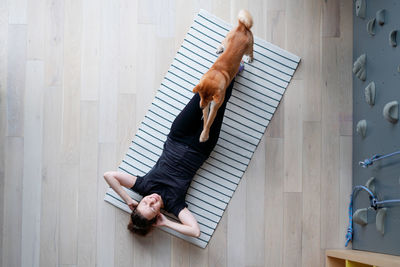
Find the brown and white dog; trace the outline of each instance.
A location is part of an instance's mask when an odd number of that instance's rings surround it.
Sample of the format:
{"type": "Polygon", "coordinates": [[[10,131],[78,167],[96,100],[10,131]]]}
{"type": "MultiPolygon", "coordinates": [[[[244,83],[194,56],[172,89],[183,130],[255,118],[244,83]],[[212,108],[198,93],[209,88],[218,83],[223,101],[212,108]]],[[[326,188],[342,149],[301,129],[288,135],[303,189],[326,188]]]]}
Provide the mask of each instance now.
{"type": "Polygon", "coordinates": [[[203,130],[198,141],[203,142],[208,141],[210,128],[216,116],[218,110],[224,101],[226,88],[227,88],[237,73],[242,59],[244,55],[248,55],[248,62],[253,62],[253,35],[250,29],[253,25],[253,21],[252,17],[248,11],[241,10],[238,15],[238,26],[230,31],[217,49],[217,54],[222,53],[217,59],[210,69],[203,75],[198,84],[193,90],[194,93],[199,93],[201,99],[200,103],[200,107],[203,111],[203,117],[204,123],[203,130]]]}

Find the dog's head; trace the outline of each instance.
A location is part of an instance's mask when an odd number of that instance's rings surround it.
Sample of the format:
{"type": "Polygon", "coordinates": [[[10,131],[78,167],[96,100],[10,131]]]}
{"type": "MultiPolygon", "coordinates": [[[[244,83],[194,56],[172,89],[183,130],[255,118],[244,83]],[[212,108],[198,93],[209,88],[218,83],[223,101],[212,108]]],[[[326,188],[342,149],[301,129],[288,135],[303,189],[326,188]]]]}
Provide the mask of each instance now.
{"type": "Polygon", "coordinates": [[[193,88],[193,93],[199,93],[200,97],[200,108],[203,109],[209,105],[211,101],[218,103],[221,101],[219,89],[219,87],[214,85],[214,83],[210,83],[200,82],[197,86],[193,88]]]}

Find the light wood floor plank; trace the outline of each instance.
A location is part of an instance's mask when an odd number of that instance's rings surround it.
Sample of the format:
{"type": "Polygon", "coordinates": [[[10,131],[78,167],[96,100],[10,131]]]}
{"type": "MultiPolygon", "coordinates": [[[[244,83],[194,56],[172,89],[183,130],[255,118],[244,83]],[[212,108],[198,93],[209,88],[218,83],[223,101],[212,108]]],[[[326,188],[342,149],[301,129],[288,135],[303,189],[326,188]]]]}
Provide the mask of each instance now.
{"type": "Polygon", "coordinates": [[[58,264],[59,240],[59,217],[60,215],[59,204],[60,184],[60,162],[61,144],[60,144],[62,129],[62,87],[44,87],[43,110],[43,147],[42,176],[41,199],[41,210],[40,249],[40,266],[55,266],[58,264]]]}
{"type": "Polygon", "coordinates": [[[339,37],[340,35],[340,1],[324,1],[326,2],[322,2],[322,36],[325,37],[339,37]]]}
{"type": "MultiPolygon", "coordinates": [[[[269,1],[267,4],[267,19],[266,36],[266,40],[276,45],[281,47],[285,47],[286,39],[286,14],[285,10],[275,10],[272,6],[270,9],[270,5],[276,3],[269,1]]],[[[270,137],[283,138],[284,134],[284,107],[285,97],[283,97],[281,101],[270,122],[270,124],[266,131],[266,135],[270,137]]]]}
{"type": "Polygon", "coordinates": [[[7,136],[14,136],[23,137],[23,118],[25,85],[26,57],[26,25],[10,25],[8,31],[8,56],[7,63],[8,61],[7,72],[7,136]]]}
{"type": "MultiPolygon", "coordinates": [[[[213,5],[211,9],[209,11],[211,12],[220,18],[224,20],[229,22],[231,18],[230,15],[232,15],[228,12],[225,11],[232,9],[231,8],[231,2],[233,1],[227,0],[223,0],[219,1],[215,1],[211,4],[213,5]]],[[[231,22],[236,23],[237,23],[236,19],[231,22]]]]}
{"type": "Polygon", "coordinates": [[[246,227],[245,213],[246,207],[246,183],[247,181],[246,176],[243,176],[240,183],[237,187],[231,200],[228,206],[227,211],[228,218],[227,219],[227,266],[245,266],[245,253],[243,253],[246,249],[245,245],[246,245],[245,235],[246,227]]]}
{"type": "Polygon", "coordinates": [[[175,20],[176,12],[175,14],[176,6],[175,0],[164,0],[166,1],[161,1],[157,3],[155,11],[156,11],[155,20],[155,24],[157,25],[156,29],[156,33],[158,37],[163,38],[173,38],[175,35],[175,20]]]}
{"type": "Polygon", "coordinates": [[[13,1],[8,1],[9,14],[8,18],[9,24],[26,24],[27,22],[27,4],[28,0],[15,0],[13,1]]]}
{"type": "Polygon", "coordinates": [[[208,261],[208,266],[227,266],[227,245],[226,247],[227,239],[227,216],[228,218],[227,212],[225,212],[218,224],[218,225],[208,245],[209,250],[208,261]]]}
{"type": "Polygon", "coordinates": [[[175,42],[174,45],[174,49],[177,51],[183,42],[186,35],[189,30],[192,23],[194,19],[196,13],[194,8],[195,2],[194,0],[176,0],[175,3],[175,9],[176,7],[175,14],[176,14],[175,19],[175,31],[174,29],[175,34],[174,38],[175,42]]]}
{"type": "MultiPolygon", "coordinates": [[[[171,37],[156,37],[154,46],[159,48],[153,53],[155,54],[154,58],[156,63],[155,68],[151,72],[155,76],[154,80],[155,84],[155,88],[159,89],[158,88],[165,76],[168,69],[176,54],[177,50],[175,47],[175,39],[171,37]]],[[[190,89],[192,88],[187,88],[190,89]]]]}
{"type": "Polygon", "coordinates": [[[103,0],[101,14],[102,19],[101,23],[100,52],[100,80],[99,103],[99,142],[116,142],[116,122],[117,104],[118,76],[120,50],[115,48],[119,47],[119,32],[120,23],[119,19],[120,11],[120,0],[115,1],[103,0]]]}
{"type": "Polygon", "coordinates": [[[302,220],[298,219],[302,217],[302,193],[284,193],[284,221],[283,227],[284,231],[283,244],[283,266],[293,266],[293,267],[302,265],[301,256],[302,258],[301,251],[302,251],[301,242],[302,220]]]}
{"type": "Polygon", "coordinates": [[[144,0],[138,0],[137,18],[137,23],[140,24],[155,24],[155,20],[157,19],[154,15],[154,11],[156,7],[157,3],[157,1],[151,0],[150,1],[144,0]]]}
{"type": "Polygon", "coordinates": [[[265,250],[264,233],[265,227],[264,214],[265,210],[258,207],[263,207],[265,204],[265,170],[264,166],[266,161],[266,145],[265,141],[266,139],[264,136],[261,140],[256,150],[245,174],[246,179],[246,206],[245,210],[246,226],[246,230],[245,234],[246,238],[245,245],[245,250],[246,264],[253,266],[260,266],[264,265],[264,254],[265,250]]]}
{"type": "Polygon", "coordinates": [[[293,80],[289,86],[285,95],[285,99],[284,130],[284,192],[301,192],[302,190],[302,131],[303,124],[302,121],[302,112],[303,84],[303,80],[293,80]]]}
{"type": "Polygon", "coordinates": [[[114,249],[115,245],[116,209],[108,203],[102,203],[108,186],[103,177],[103,174],[107,171],[117,169],[116,152],[116,147],[115,143],[100,143],[98,147],[98,151],[97,194],[97,204],[97,212],[96,235],[97,239],[96,258],[96,264],[100,267],[113,267],[114,263],[115,253],[114,249]]]}
{"type": "MultiPolygon", "coordinates": [[[[0,99],[6,99],[7,95],[7,65],[8,51],[7,47],[8,35],[8,8],[7,1],[1,1],[0,4],[0,99]]],[[[4,101],[2,105],[0,105],[0,195],[0,213],[2,217],[5,210],[4,200],[5,192],[5,168],[6,148],[7,114],[6,116],[7,108],[7,101],[4,101]]],[[[3,238],[0,238],[0,258],[3,259],[3,238]]],[[[4,234],[3,233],[3,229],[4,221],[2,218],[0,221],[0,233],[4,234]]]]}
{"type": "Polygon", "coordinates": [[[134,137],[137,130],[137,118],[140,122],[141,118],[136,117],[135,111],[136,95],[132,94],[118,94],[117,127],[117,140],[119,140],[117,147],[117,151],[116,155],[118,162],[121,162],[128,150],[134,137]]]}
{"type": "Polygon", "coordinates": [[[132,235],[129,234],[129,230],[127,229],[127,225],[130,219],[130,215],[120,209],[116,210],[115,233],[115,241],[114,245],[115,247],[114,266],[122,267],[126,266],[127,267],[132,266],[134,259],[134,252],[135,248],[134,243],[132,239],[132,235]]]}
{"type": "Polygon", "coordinates": [[[63,89],[62,143],[61,150],[61,154],[60,205],[60,209],[64,211],[60,215],[60,239],[59,264],[77,264],[78,252],[78,198],[80,174],[80,116],[80,96],[81,38],[81,19],[82,10],[80,2],[74,2],[65,2],[64,11],[64,46],[63,89]]]}
{"type": "Polygon", "coordinates": [[[5,183],[4,187],[8,190],[5,190],[4,203],[5,207],[4,210],[4,221],[2,237],[3,245],[3,251],[2,266],[21,266],[22,231],[22,218],[21,214],[22,204],[23,168],[21,161],[24,157],[24,140],[20,137],[7,137],[5,141],[6,149],[7,152],[5,160],[5,183]]]}
{"type": "Polygon", "coordinates": [[[303,115],[303,121],[321,121],[321,87],[322,83],[321,74],[321,37],[320,32],[321,16],[321,1],[317,0],[304,1],[304,26],[303,30],[304,38],[307,43],[304,48],[304,59],[301,63],[304,70],[303,115]]]}
{"type": "Polygon", "coordinates": [[[40,266],[40,236],[41,192],[42,170],[43,106],[44,65],[42,61],[35,60],[26,62],[26,82],[24,106],[24,148],[23,169],[22,214],[22,238],[21,265],[24,266],[30,265],[36,267],[40,266]]]}
{"type": "Polygon", "coordinates": [[[339,102],[341,109],[339,117],[340,123],[340,136],[351,136],[353,132],[353,116],[352,112],[353,98],[352,81],[353,77],[351,74],[353,63],[353,28],[346,25],[353,25],[352,3],[342,0],[340,6],[340,40],[338,52],[338,64],[342,67],[336,71],[338,71],[340,94],[339,92],[341,98],[339,102]]]}
{"type": "Polygon", "coordinates": [[[291,0],[283,0],[279,1],[273,0],[267,0],[267,6],[268,10],[276,11],[277,10],[285,10],[286,8],[286,2],[288,2],[291,0]]]}
{"type": "Polygon", "coordinates": [[[152,255],[152,264],[150,264],[154,267],[161,266],[167,266],[165,267],[171,266],[171,236],[170,234],[160,230],[159,229],[155,229],[153,233],[153,243],[151,251],[152,255]]]}
{"type": "Polygon", "coordinates": [[[99,96],[100,78],[100,43],[101,21],[101,6],[97,0],[87,0],[82,2],[82,46],[81,67],[81,100],[94,101],[98,100],[99,96]]]}
{"type": "Polygon", "coordinates": [[[62,161],[69,164],[79,164],[80,148],[79,146],[80,142],[80,96],[81,74],[81,28],[82,16],[81,18],[82,9],[80,1],[66,1],[64,7],[65,11],[64,24],[64,56],[63,79],[63,115],[62,152],[62,161]]]}
{"type": "Polygon", "coordinates": [[[64,1],[46,0],[45,21],[44,23],[45,27],[45,62],[46,74],[45,86],[62,86],[63,80],[63,68],[64,52],[63,48],[64,32],[64,1]]]}
{"type": "Polygon", "coordinates": [[[125,11],[120,13],[120,30],[119,32],[121,41],[119,45],[119,48],[122,54],[121,55],[119,65],[119,93],[135,94],[137,89],[135,85],[137,78],[138,80],[137,73],[141,66],[141,62],[137,61],[136,58],[138,42],[138,32],[137,28],[138,12],[138,1],[122,0],[121,3],[121,9],[125,11]]]}
{"type": "Polygon", "coordinates": [[[265,40],[274,44],[280,47],[284,47],[286,42],[286,36],[285,32],[286,26],[286,14],[285,10],[275,10],[267,8],[267,20],[266,35],[265,40]]]}
{"type": "Polygon", "coordinates": [[[155,83],[155,76],[154,71],[156,68],[156,59],[154,51],[156,50],[155,44],[156,42],[155,30],[155,26],[150,24],[138,24],[138,35],[143,40],[137,44],[136,59],[137,64],[140,64],[140,68],[138,68],[136,76],[141,78],[136,80],[136,90],[137,94],[136,103],[135,108],[136,106],[135,114],[138,119],[137,123],[139,123],[144,117],[151,104],[154,97],[157,89],[159,85],[155,83]]]}
{"type": "Polygon", "coordinates": [[[79,171],[79,164],[74,164],[60,163],[60,171],[59,208],[61,212],[59,214],[59,264],[77,264],[78,242],[78,201],[79,171]]]}
{"type": "Polygon", "coordinates": [[[189,266],[189,253],[190,243],[183,240],[174,236],[172,237],[171,252],[171,266],[182,267],[189,266]]]}
{"type": "Polygon", "coordinates": [[[80,158],[79,171],[78,212],[78,245],[77,266],[96,266],[96,249],[97,235],[95,226],[97,222],[97,191],[93,190],[96,186],[99,178],[98,171],[98,129],[98,105],[96,101],[81,101],[80,108],[80,158]]]}
{"type": "MultiPolygon", "coordinates": [[[[304,2],[308,0],[290,0],[286,2],[286,11],[285,9],[286,17],[286,43],[284,48],[290,52],[302,58],[304,57],[304,48],[309,43],[305,41],[303,31],[298,29],[304,29],[305,14],[304,9],[304,2]]],[[[301,63],[300,63],[292,79],[304,79],[304,69],[301,63]]]]}
{"type": "Polygon", "coordinates": [[[303,193],[302,204],[303,208],[302,217],[302,266],[319,267],[321,260],[320,255],[321,207],[320,202],[315,200],[319,199],[321,192],[321,184],[320,180],[321,176],[321,122],[304,122],[303,129],[303,171],[303,193]]]}
{"type": "Polygon", "coordinates": [[[282,266],[283,260],[283,237],[284,233],[283,224],[284,214],[283,181],[284,174],[283,170],[284,152],[284,146],[282,138],[272,138],[268,137],[266,140],[266,155],[265,172],[266,176],[265,183],[265,199],[264,203],[265,225],[265,234],[264,238],[265,246],[265,266],[282,266]]]}
{"type": "Polygon", "coordinates": [[[45,44],[45,27],[44,22],[45,22],[46,0],[40,0],[36,1],[27,1],[27,59],[32,60],[45,60],[45,50],[44,52],[45,44]]]}
{"type": "Polygon", "coordinates": [[[189,251],[190,259],[190,265],[188,266],[198,267],[202,267],[202,266],[206,267],[210,266],[208,264],[208,257],[209,253],[208,252],[209,248],[207,247],[204,249],[203,249],[192,244],[190,244],[190,253],[189,251]]]}
{"type": "MultiPolygon", "coordinates": [[[[338,202],[339,192],[339,149],[340,145],[339,138],[339,122],[338,120],[340,109],[337,104],[339,102],[340,96],[337,90],[339,83],[337,76],[337,70],[339,66],[336,63],[336,55],[333,53],[323,53],[322,62],[322,76],[323,80],[322,95],[322,118],[321,122],[322,138],[321,189],[321,248],[335,248],[338,246],[339,234],[339,216],[338,212],[339,206],[338,202]]],[[[323,49],[326,51],[336,51],[339,40],[327,37],[323,39],[323,49]]]]}
{"type": "Polygon", "coordinates": [[[153,237],[152,239],[153,233],[149,233],[147,236],[143,237],[136,235],[132,235],[134,240],[134,249],[135,247],[134,256],[134,266],[141,266],[148,267],[152,266],[152,259],[153,255],[152,253],[153,237]]]}

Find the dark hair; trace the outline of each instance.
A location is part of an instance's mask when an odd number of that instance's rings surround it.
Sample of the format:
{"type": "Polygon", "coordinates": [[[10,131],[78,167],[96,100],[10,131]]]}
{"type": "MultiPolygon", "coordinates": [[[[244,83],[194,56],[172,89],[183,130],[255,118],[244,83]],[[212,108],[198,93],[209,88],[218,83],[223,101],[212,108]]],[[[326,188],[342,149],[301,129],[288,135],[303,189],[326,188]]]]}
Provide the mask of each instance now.
{"type": "Polygon", "coordinates": [[[156,216],[150,220],[146,219],[136,208],[132,211],[131,216],[131,220],[128,225],[127,228],[133,233],[140,234],[138,235],[144,236],[149,233],[152,228],[152,226],[156,221],[157,220],[157,216],[156,216]]]}

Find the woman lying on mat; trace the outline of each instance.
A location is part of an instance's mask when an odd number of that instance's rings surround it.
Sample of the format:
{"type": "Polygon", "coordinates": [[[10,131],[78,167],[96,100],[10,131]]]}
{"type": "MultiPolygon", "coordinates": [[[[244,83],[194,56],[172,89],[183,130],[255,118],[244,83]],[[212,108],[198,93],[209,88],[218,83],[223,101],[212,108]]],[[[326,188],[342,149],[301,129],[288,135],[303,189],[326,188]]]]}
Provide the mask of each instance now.
{"type": "Polygon", "coordinates": [[[185,201],[185,196],[192,179],[197,171],[210,154],[217,142],[219,135],[227,102],[230,97],[232,91],[234,79],[227,88],[224,103],[220,108],[210,130],[209,139],[205,142],[199,142],[199,137],[203,128],[202,113],[199,94],[195,94],[189,102],[176,118],[172,125],[163,149],[162,155],[152,169],[142,177],[120,172],[105,172],[104,178],[113,190],[121,196],[129,206],[132,211],[128,229],[133,232],[144,236],[151,230],[152,226],[166,226],[183,234],[199,238],[200,232],[198,224],[192,213],[188,210],[185,201]],[[128,187],[145,197],[138,203],[134,200],[123,190],[121,186],[128,187]],[[159,212],[161,208],[177,216],[181,223],[172,222],[159,212]]]}

